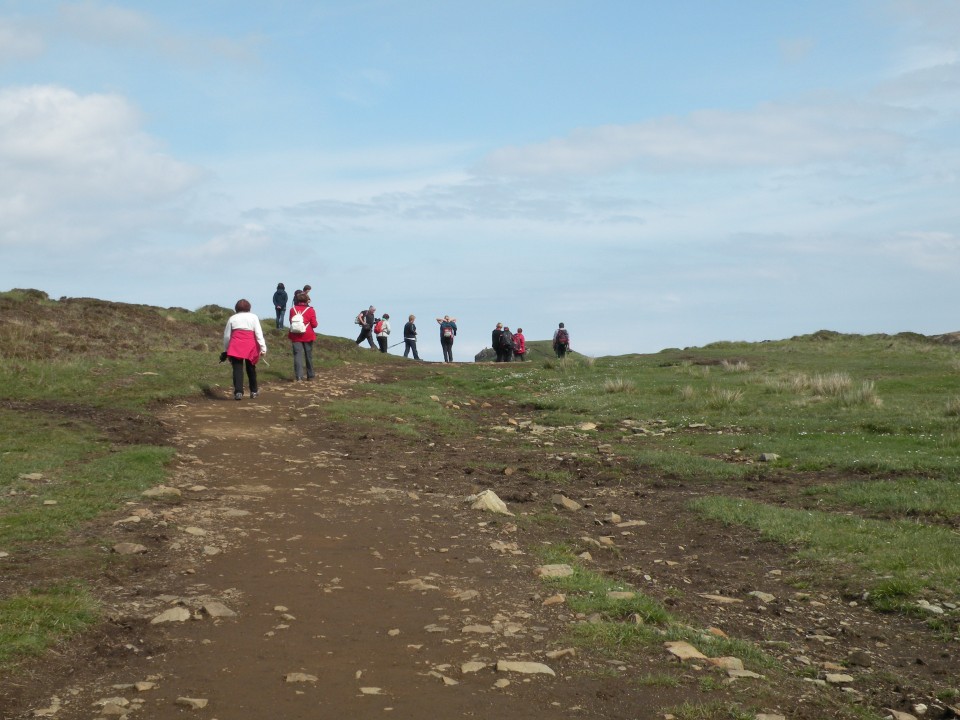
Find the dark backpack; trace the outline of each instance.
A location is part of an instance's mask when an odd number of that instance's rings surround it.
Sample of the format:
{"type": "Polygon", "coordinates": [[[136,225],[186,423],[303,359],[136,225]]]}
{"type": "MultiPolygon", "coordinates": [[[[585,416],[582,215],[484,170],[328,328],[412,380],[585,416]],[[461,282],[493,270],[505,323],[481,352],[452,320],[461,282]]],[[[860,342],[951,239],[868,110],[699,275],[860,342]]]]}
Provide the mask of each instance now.
{"type": "Polygon", "coordinates": [[[503,349],[507,349],[511,350],[514,348],[514,344],[513,337],[512,333],[504,332],[500,338],[500,344],[503,349]]]}
{"type": "Polygon", "coordinates": [[[569,337],[568,333],[566,329],[559,329],[557,332],[557,336],[556,341],[558,345],[569,345],[569,337]]]}

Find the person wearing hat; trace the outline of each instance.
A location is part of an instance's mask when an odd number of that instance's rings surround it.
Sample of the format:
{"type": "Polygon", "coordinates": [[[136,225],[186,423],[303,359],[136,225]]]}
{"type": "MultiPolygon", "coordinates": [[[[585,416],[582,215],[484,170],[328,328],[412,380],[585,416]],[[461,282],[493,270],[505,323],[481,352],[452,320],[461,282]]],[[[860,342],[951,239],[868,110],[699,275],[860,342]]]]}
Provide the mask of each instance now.
{"type": "Polygon", "coordinates": [[[389,321],[390,315],[386,312],[381,319],[375,323],[374,327],[378,345],[381,353],[387,353],[388,349],[388,338],[391,330],[389,321]]]}
{"type": "Polygon", "coordinates": [[[360,345],[365,339],[372,349],[377,349],[373,339],[373,328],[376,321],[376,308],[371,305],[367,311],[362,311],[359,315],[357,319],[362,328],[355,344],[360,345]]]}

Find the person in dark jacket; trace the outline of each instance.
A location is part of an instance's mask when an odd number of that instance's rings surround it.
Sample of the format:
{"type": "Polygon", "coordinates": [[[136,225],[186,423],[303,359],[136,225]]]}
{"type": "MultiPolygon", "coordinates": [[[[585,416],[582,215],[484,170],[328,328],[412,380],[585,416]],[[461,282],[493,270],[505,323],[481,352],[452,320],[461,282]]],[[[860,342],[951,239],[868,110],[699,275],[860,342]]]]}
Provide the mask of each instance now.
{"type": "Polygon", "coordinates": [[[562,321],[553,335],[553,348],[558,358],[563,359],[568,351],[570,343],[569,334],[562,321]]]}
{"type": "Polygon", "coordinates": [[[503,362],[503,351],[501,346],[503,331],[503,323],[497,323],[495,328],[492,332],[491,341],[491,346],[496,354],[496,362],[503,362]]]}
{"type": "Polygon", "coordinates": [[[403,336],[405,344],[404,357],[408,357],[412,349],[414,360],[420,360],[417,349],[417,329],[415,323],[415,315],[411,314],[408,321],[404,326],[403,331],[403,336]]]}
{"type": "Polygon", "coordinates": [[[365,339],[373,350],[378,348],[373,339],[373,328],[376,321],[376,308],[371,305],[368,310],[362,311],[358,317],[361,325],[361,331],[355,343],[359,346],[365,339]]]}
{"type": "Polygon", "coordinates": [[[286,308],[288,300],[288,295],[285,289],[284,283],[279,283],[273,297],[273,302],[276,313],[276,329],[283,329],[284,318],[286,314],[286,308]]]}
{"type": "Polygon", "coordinates": [[[453,344],[457,331],[456,319],[446,315],[442,318],[436,319],[440,326],[440,337],[443,354],[444,362],[453,362],[452,349],[453,344]]]}
{"type": "Polygon", "coordinates": [[[500,339],[502,352],[502,362],[511,362],[513,357],[514,345],[513,335],[508,327],[504,326],[500,339]]]}

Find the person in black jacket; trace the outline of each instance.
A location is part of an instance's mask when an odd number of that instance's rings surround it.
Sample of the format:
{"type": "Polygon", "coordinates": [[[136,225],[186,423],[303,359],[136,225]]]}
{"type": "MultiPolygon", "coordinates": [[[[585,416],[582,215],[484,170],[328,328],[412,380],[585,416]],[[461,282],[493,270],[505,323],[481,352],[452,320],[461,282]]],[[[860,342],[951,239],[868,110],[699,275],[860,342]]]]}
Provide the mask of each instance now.
{"type": "Polygon", "coordinates": [[[403,336],[405,344],[404,357],[408,357],[412,349],[414,360],[420,360],[417,349],[417,329],[415,323],[415,315],[411,314],[408,321],[404,326],[403,331],[403,336]]]}
{"type": "Polygon", "coordinates": [[[288,300],[288,296],[285,290],[284,283],[278,283],[276,291],[273,296],[273,302],[276,313],[276,329],[282,329],[288,300]]]}
{"type": "Polygon", "coordinates": [[[508,326],[504,326],[500,339],[502,354],[502,362],[512,362],[514,347],[513,342],[513,335],[508,326]]]}
{"type": "Polygon", "coordinates": [[[503,323],[497,323],[496,328],[492,331],[491,346],[496,354],[496,362],[502,362],[503,360],[502,338],[503,332],[503,323]]]}
{"type": "Polygon", "coordinates": [[[367,311],[362,311],[358,317],[361,321],[361,330],[355,344],[360,345],[365,338],[372,349],[378,349],[373,338],[373,328],[376,321],[376,308],[371,305],[367,311]]]}

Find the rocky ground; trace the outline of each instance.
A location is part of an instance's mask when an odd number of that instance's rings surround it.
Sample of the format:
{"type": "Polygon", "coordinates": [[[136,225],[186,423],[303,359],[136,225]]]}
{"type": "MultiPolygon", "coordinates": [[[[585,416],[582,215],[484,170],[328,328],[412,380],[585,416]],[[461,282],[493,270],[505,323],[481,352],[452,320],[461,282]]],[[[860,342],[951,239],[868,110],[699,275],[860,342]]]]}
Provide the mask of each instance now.
{"type": "MultiPolygon", "coordinates": [[[[107,539],[112,562],[100,588],[110,618],[85,639],[66,644],[37,663],[0,682],[0,717],[7,718],[308,718],[426,717],[591,718],[734,717],[731,706],[761,717],[855,717],[859,710],[953,718],[951,689],[958,686],[957,648],[931,631],[923,619],[874,613],[838,579],[795,559],[789,549],[697,519],[685,504],[706,491],[776,499],[783,487],[701,487],[645,475],[617,457],[617,444],[600,445],[589,424],[563,429],[544,428],[521,410],[439,398],[476,423],[476,436],[453,445],[363,433],[324,420],[322,405],[362,381],[389,381],[390,369],[349,367],[313,382],[268,385],[256,400],[233,401],[227,393],[171,406],[162,417],[179,455],[169,485],[130,505],[89,534],[107,539]],[[659,601],[692,627],[755,643],[772,662],[743,672],[735,661],[690,657],[681,645],[594,649],[575,642],[575,627],[596,619],[577,615],[542,578],[542,547],[561,541],[581,554],[585,565],[659,601]],[[492,489],[513,515],[474,509],[465,498],[492,489]],[[541,479],[550,469],[575,481],[557,486],[541,479]]],[[[17,582],[29,584],[29,566],[19,565],[17,582]]],[[[625,427],[624,443],[643,435],[625,427]]]]}

